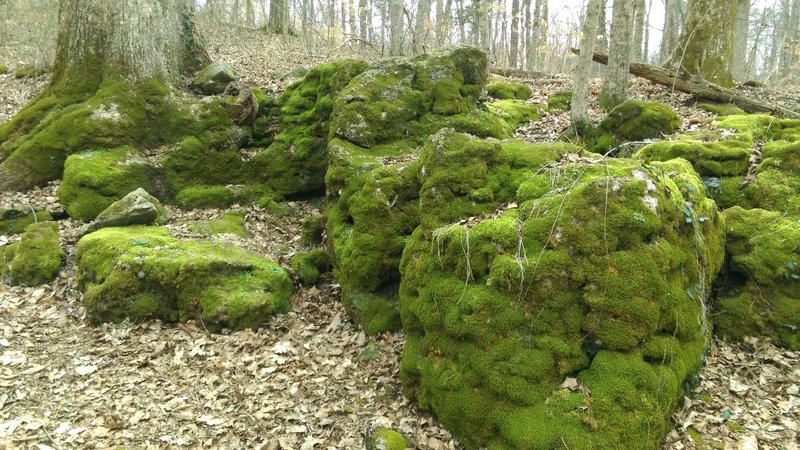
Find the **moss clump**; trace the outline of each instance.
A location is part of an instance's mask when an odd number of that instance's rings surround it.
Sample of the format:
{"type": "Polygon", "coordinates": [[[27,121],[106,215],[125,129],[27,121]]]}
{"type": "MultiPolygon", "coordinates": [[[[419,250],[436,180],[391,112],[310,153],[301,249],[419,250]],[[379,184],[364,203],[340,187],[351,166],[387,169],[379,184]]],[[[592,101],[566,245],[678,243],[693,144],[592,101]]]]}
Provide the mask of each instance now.
{"type": "Polygon", "coordinates": [[[671,425],[670,416],[680,397],[683,380],[699,368],[710,331],[705,325],[704,306],[711,282],[723,262],[724,228],[714,202],[704,196],[702,183],[688,163],[680,160],[650,165],[619,159],[597,163],[563,164],[531,172],[521,183],[514,198],[518,205],[436,228],[418,227],[402,255],[400,305],[406,340],[400,372],[404,393],[432,412],[468,448],[655,448],[671,425]],[[572,391],[558,387],[568,377],[576,377],[583,389],[572,391]]]}
{"type": "Polygon", "coordinates": [[[725,104],[702,102],[704,103],[698,103],[696,106],[701,109],[716,115],[717,116],[722,116],[741,115],[745,114],[745,112],[732,104],[725,104]]]}
{"type": "Polygon", "coordinates": [[[64,254],[60,244],[57,223],[50,221],[31,224],[27,227],[19,242],[0,249],[0,281],[13,285],[22,285],[33,286],[48,282],[56,276],[60,268],[64,254]]]}
{"type": "Polygon", "coordinates": [[[224,212],[217,219],[188,222],[188,229],[192,232],[208,235],[231,234],[243,237],[251,235],[245,228],[245,217],[243,212],[237,211],[233,212],[224,212]]]}
{"type": "Polygon", "coordinates": [[[531,121],[536,121],[540,119],[539,110],[540,112],[540,105],[529,104],[523,101],[517,100],[500,100],[496,102],[486,104],[487,110],[503,119],[506,123],[510,125],[510,129],[508,133],[509,138],[519,124],[525,123],[531,121]]]}
{"type": "Polygon", "coordinates": [[[15,78],[19,79],[28,78],[39,78],[47,73],[47,69],[33,65],[26,65],[18,68],[14,73],[15,78]]]}
{"type": "Polygon", "coordinates": [[[716,177],[741,176],[747,172],[752,147],[750,143],[736,140],[710,141],[680,139],[659,142],[647,145],[634,155],[635,158],[648,161],[667,161],[677,158],[683,158],[690,162],[701,176],[716,177]]]}
{"type": "Polygon", "coordinates": [[[769,140],[780,134],[781,127],[780,120],[768,115],[749,114],[743,115],[730,115],[715,123],[715,126],[720,129],[727,129],[732,130],[738,134],[742,140],[753,142],[757,140],[769,140]]]}
{"type": "Polygon", "coordinates": [[[259,255],[224,242],[182,241],[169,237],[165,229],[151,227],[128,227],[124,228],[106,228],[86,236],[79,241],[77,250],[78,276],[80,285],[84,292],[84,302],[89,320],[95,324],[108,321],[117,322],[127,319],[138,321],[157,319],[169,322],[193,320],[200,321],[211,330],[252,328],[261,325],[273,314],[285,312],[290,309],[289,299],[292,293],[292,284],[288,274],[275,263],[259,255]]]}
{"type": "Polygon", "coordinates": [[[226,208],[232,205],[236,200],[236,196],[233,190],[225,186],[198,186],[184,189],[178,193],[176,200],[177,204],[186,209],[211,208],[226,208]]]}
{"type": "Polygon", "coordinates": [[[279,196],[318,192],[324,190],[324,178],[327,167],[327,140],[330,128],[329,124],[334,103],[337,96],[354,77],[368,68],[366,62],[351,60],[342,60],[317,66],[309,71],[303,78],[291,84],[275,103],[280,115],[280,123],[279,130],[270,146],[264,151],[256,155],[248,164],[253,176],[264,181],[279,196]]]}
{"type": "Polygon", "coordinates": [[[552,94],[548,97],[548,108],[551,110],[570,110],[573,93],[571,90],[561,90],[563,91],[558,91],[552,94]]]}
{"type": "Polygon", "coordinates": [[[322,244],[323,242],[323,237],[325,230],[325,216],[322,214],[313,214],[303,219],[300,243],[305,246],[309,247],[322,244]]]}
{"type": "Polygon", "coordinates": [[[236,184],[243,180],[250,180],[249,176],[243,169],[244,164],[240,155],[233,144],[224,146],[220,148],[213,144],[205,144],[198,138],[194,136],[189,136],[183,138],[170,152],[165,159],[163,165],[171,184],[177,192],[190,187],[236,184]]]}
{"type": "Polygon", "coordinates": [[[63,181],[56,192],[60,200],[66,207],[67,213],[73,218],[90,221],[112,204],[134,190],[142,188],[162,198],[168,197],[162,174],[157,167],[152,165],[136,150],[130,147],[121,147],[108,150],[94,150],[72,155],[65,161],[63,181]]]}
{"type": "Polygon", "coordinates": [[[800,349],[800,251],[800,227],[796,217],[788,218],[781,213],[756,209],[747,210],[736,207],[723,211],[727,231],[726,254],[726,266],[717,281],[718,293],[713,315],[716,335],[737,340],[747,336],[769,336],[779,344],[794,350],[800,349]]]}
{"type": "Polygon", "coordinates": [[[3,64],[0,64],[0,75],[4,75],[9,73],[9,70],[7,66],[3,64]]]}
{"type": "Polygon", "coordinates": [[[655,138],[673,133],[679,129],[682,123],[674,110],[664,103],[635,100],[627,100],[613,109],[603,120],[600,125],[602,129],[614,135],[618,140],[633,141],[655,138]]]}
{"type": "Polygon", "coordinates": [[[405,437],[400,433],[392,429],[386,428],[377,428],[369,432],[366,444],[367,450],[403,450],[413,447],[405,437]]]}
{"type": "Polygon", "coordinates": [[[527,100],[532,95],[532,91],[530,87],[524,84],[514,83],[497,82],[486,85],[487,94],[496,99],[503,100],[511,100],[515,99],[520,100],[527,100]]]}
{"type": "Polygon", "coordinates": [[[762,160],[755,170],[756,178],[744,188],[744,193],[752,206],[765,209],[784,212],[797,217],[800,207],[800,142],[773,141],[766,144],[762,152],[762,160]]]}
{"type": "Polygon", "coordinates": [[[31,224],[39,222],[52,221],[53,219],[52,215],[46,211],[33,211],[25,206],[15,207],[0,209],[0,235],[12,235],[21,233],[31,224]]]}
{"type": "Polygon", "coordinates": [[[307,252],[299,253],[292,258],[292,267],[297,277],[303,284],[308,286],[314,284],[318,281],[320,274],[330,271],[331,267],[331,260],[327,253],[324,249],[317,248],[307,252]]]}

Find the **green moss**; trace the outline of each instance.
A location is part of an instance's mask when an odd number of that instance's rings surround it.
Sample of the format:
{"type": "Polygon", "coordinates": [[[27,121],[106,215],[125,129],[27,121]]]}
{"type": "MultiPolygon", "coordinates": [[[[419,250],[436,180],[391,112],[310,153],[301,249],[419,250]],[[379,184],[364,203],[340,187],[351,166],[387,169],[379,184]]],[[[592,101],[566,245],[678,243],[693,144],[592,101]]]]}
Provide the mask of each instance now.
{"type": "Polygon", "coordinates": [[[0,265],[0,279],[7,280],[8,284],[33,286],[48,282],[56,276],[60,268],[64,254],[60,244],[57,223],[50,221],[31,224],[27,227],[19,242],[10,249],[6,249],[1,256],[3,261],[0,265]]]}
{"type": "Polygon", "coordinates": [[[292,267],[298,277],[304,285],[312,285],[317,282],[321,273],[330,271],[331,267],[331,261],[326,251],[322,249],[314,249],[308,252],[299,253],[292,258],[292,267]]]}
{"type": "Polygon", "coordinates": [[[413,447],[402,434],[394,430],[387,428],[376,428],[369,433],[369,437],[366,446],[367,450],[403,450],[413,447]]]}
{"type": "Polygon", "coordinates": [[[243,212],[233,211],[235,212],[224,212],[218,218],[211,220],[194,221],[188,223],[188,229],[193,232],[207,235],[230,234],[236,235],[242,237],[247,237],[250,235],[245,226],[245,218],[243,212]]]}
{"type": "Polygon", "coordinates": [[[571,90],[561,90],[563,91],[558,91],[552,94],[548,97],[548,108],[551,110],[571,110],[571,103],[573,94],[571,90]]]}
{"type": "Polygon", "coordinates": [[[795,350],[800,349],[800,305],[797,300],[800,295],[800,229],[795,218],[786,218],[782,213],[755,209],[747,210],[735,207],[724,211],[727,233],[725,269],[717,281],[718,294],[713,313],[716,334],[731,339],[740,340],[747,336],[770,336],[779,344],[795,350]]]}
{"type": "Polygon", "coordinates": [[[49,212],[43,211],[33,211],[20,208],[9,208],[7,209],[0,209],[0,235],[12,235],[21,233],[31,224],[39,222],[52,221],[53,217],[49,212]]]}
{"type": "Polygon", "coordinates": [[[322,244],[325,227],[325,216],[321,214],[312,214],[312,215],[305,217],[302,224],[302,229],[300,243],[305,246],[310,247],[316,245],[322,244]]]}
{"type": "Polygon", "coordinates": [[[696,106],[701,109],[716,115],[721,116],[741,115],[745,114],[745,112],[732,104],[724,104],[704,102],[702,103],[698,103],[696,106]]]}
{"type": "Polygon", "coordinates": [[[224,242],[182,241],[169,237],[166,230],[152,227],[128,227],[124,228],[106,228],[86,236],[79,241],[77,251],[79,285],[84,291],[84,302],[89,320],[94,324],[109,321],[161,319],[168,322],[194,320],[202,321],[203,325],[212,330],[249,328],[259,326],[273,314],[288,311],[293,286],[287,273],[275,263],[256,254],[224,242]]]}
{"type": "Polygon", "coordinates": [[[93,150],[70,156],[65,162],[63,180],[57,191],[58,198],[66,207],[67,213],[73,218],[90,221],[113,203],[138,188],[144,188],[147,192],[160,193],[162,198],[166,196],[161,175],[158,168],[152,165],[137,151],[129,146],[106,150],[93,150]]]}
{"type": "Polygon", "coordinates": [[[755,179],[745,187],[745,195],[755,207],[785,212],[792,215],[797,215],[797,211],[800,211],[800,142],[789,143],[782,141],[774,141],[766,144],[763,149],[761,163],[757,166],[755,179]]]}
{"type": "Polygon", "coordinates": [[[18,68],[14,73],[15,78],[19,79],[28,78],[37,78],[42,76],[46,74],[47,70],[45,68],[39,67],[32,65],[26,65],[18,68]]]}
{"type": "MultiPolygon", "coordinates": [[[[405,248],[401,264],[400,312],[407,338],[400,370],[404,393],[434,414],[467,448],[649,448],[655,448],[671,425],[671,415],[682,393],[682,382],[699,368],[710,330],[703,315],[711,283],[723,262],[724,228],[715,203],[704,195],[703,184],[688,162],[679,160],[645,165],[631,160],[611,159],[596,163],[537,165],[529,162],[527,174],[501,176],[502,183],[491,179],[503,170],[472,168],[469,173],[492,188],[471,195],[503,203],[508,194],[514,203],[482,212],[469,210],[470,204],[443,196],[440,203],[428,204],[421,200],[423,226],[417,227],[405,248]],[[575,376],[586,389],[573,392],[558,388],[565,378],[575,376]],[[437,218],[444,204],[456,208],[455,218],[437,218]]],[[[441,152],[460,156],[457,163],[442,164],[448,171],[480,160],[493,161],[492,147],[455,140],[441,152]]],[[[430,189],[469,193],[455,181],[466,175],[448,177],[428,159],[426,146],[421,158],[426,171],[420,196],[430,189]],[[437,178],[441,181],[432,186],[428,181],[437,178]]],[[[521,153],[543,164],[558,155],[539,146],[541,154],[521,153]]]]}
{"type": "Polygon", "coordinates": [[[540,105],[529,104],[519,100],[501,100],[496,102],[486,104],[486,108],[491,112],[499,116],[512,126],[511,131],[517,128],[518,124],[526,123],[530,121],[537,121],[540,117],[539,113],[540,105]]]}
{"type": "Polygon", "coordinates": [[[184,189],[177,194],[176,201],[181,207],[186,209],[209,208],[226,208],[232,205],[236,201],[236,197],[232,189],[224,186],[209,186],[205,187],[192,187],[184,189]]]}
{"type": "Polygon", "coordinates": [[[715,124],[716,128],[733,130],[737,133],[744,139],[751,142],[762,139],[767,140],[772,138],[781,130],[779,120],[771,116],[754,114],[747,114],[743,115],[733,115],[727,116],[715,124]]]}
{"type": "Polygon", "coordinates": [[[491,83],[486,86],[487,93],[493,98],[501,100],[511,100],[515,99],[520,100],[527,100],[532,95],[532,91],[530,87],[524,84],[515,83],[495,82],[496,83],[491,83]]]}
{"type": "Polygon", "coordinates": [[[701,176],[714,177],[742,176],[747,173],[752,145],[746,142],[735,140],[713,141],[707,141],[681,139],[677,140],[662,141],[647,145],[634,155],[635,158],[647,161],[666,161],[676,158],[683,158],[690,162],[701,176]]]}
{"type": "Polygon", "coordinates": [[[9,73],[9,70],[7,66],[3,64],[0,64],[0,75],[4,75],[9,73]]]}
{"type": "Polygon", "coordinates": [[[660,137],[664,135],[671,134],[678,130],[682,124],[681,120],[669,106],[663,103],[634,100],[627,100],[613,109],[602,121],[600,127],[604,130],[614,135],[618,140],[635,141],[660,137]]]}

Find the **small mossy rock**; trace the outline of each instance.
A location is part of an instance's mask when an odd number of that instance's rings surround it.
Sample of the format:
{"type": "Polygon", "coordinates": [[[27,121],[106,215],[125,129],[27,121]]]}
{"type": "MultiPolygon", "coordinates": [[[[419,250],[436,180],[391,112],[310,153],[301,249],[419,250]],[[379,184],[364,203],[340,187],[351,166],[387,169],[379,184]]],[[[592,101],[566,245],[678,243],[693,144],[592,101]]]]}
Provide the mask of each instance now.
{"type": "Polygon", "coordinates": [[[794,350],[800,350],[800,224],[797,217],[787,218],[783,213],[756,209],[746,210],[737,206],[723,211],[727,232],[725,268],[716,281],[718,294],[713,307],[714,333],[727,339],[740,340],[748,336],[768,336],[778,344],[794,350]]]}
{"type": "Polygon", "coordinates": [[[400,373],[404,394],[432,412],[466,448],[655,448],[672,425],[671,416],[681,397],[683,381],[700,368],[710,331],[704,315],[706,296],[724,257],[724,227],[714,202],[705,197],[702,183],[688,162],[679,160],[645,165],[633,160],[611,159],[596,163],[562,163],[532,172],[516,191],[517,207],[498,208],[494,213],[430,229],[423,226],[416,229],[402,255],[400,305],[406,339],[400,373]],[[578,384],[576,390],[560,387],[568,377],[578,384]]]}
{"type": "Polygon", "coordinates": [[[121,147],[108,150],[93,150],[70,156],[65,163],[64,177],[56,192],[59,199],[65,206],[70,217],[87,221],[95,219],[100,213],[131,192],[141,188],[149,192],[155,192],[163,198],[167,196],[163,175],[158,168],[151,164],[136,150],[130,147],[121,147]]]}
{"type": "Polygon", "coordinates": [[[530,104],[520,100],[500,100],[485,105],[488,111],[503,119],[504,122],[509,125],[508,135],[511,135],[518,125],[532,121],[536,121],[540,119],[540,115],[541,105],[530,104]]]}
{"type": "Polygon", "coordinates": [[[413,447],[403,434],[390,428],[378,427],[368,432],[365,446],[367,450],[403,450],[413,447]]]}
{"type": "Polygon", "coordinates": [[[170,237],[166,229],[154,227],[126,227],[122,228],[105,228],[83,237],[77,246],[78,281],[84,293],[84,303],[89,321],[94,324],[105,322],[118,322],[127,319],[138,321],[157,319],[167,322],[195,320],[212,330],[253,328],[265,323],[272,314],[287,312],[290,308],[289,300],[293,289],[289,275],[275,262],[226,242],[183,241],[170,237]]]}
{"type": "Polygon", "coordinates": [[[222,94],[230,83],[237,80],[237,76],[233,69],[226,63],[222,61],[216,61],[204,68],[196,74],[191,83],[191,86],[202,93],[210,95],[222,94]]]}
{"type": "Polygon", "coordinates": [[[251,124],[255,121],[259,108],[259,103],[257,98],[245,84],[238,82],[232,82],[225,88],[224,95],[220,100],[221,104],[228,114],[233,122],[238,125],[246,125],[251,124]]]}
{"type": "Polygon", "coordinates": [[[604,118],[600,125],[601,128],[615,136],[618,141],[633,141],[656,138],[673,133],[679,129],[682,124],[681,120],[669,105],[659,102],[654,102],[635,100],[627,100],[616,107],[604,118]]]}
{"type": "Polygon", "coordinates": [[[773,141],[764,145],[762,152],[762,159],[755,171],[755,179],[748,183],[744,189],[744,194],[749,202],[749,206],[782,212],[795,217],[800,216],[800,142],[773,141]]]}
{"type": "Polygon", "coordinates": [[[742,115],[731,115],[723,117],[713,125],[718,129],[731,130],[738,134],[740,139],[750,142],[754,142],[758,140],[771,140],[780,136],[781,128],[781,120],[768,115],[756,114],[746,114],[742,115]]]}
{"type": "Polygon", "coordinates": [[[571,90],[561,90],[563,91],[558,91],[552,94],[548,97],[548,108],[551,110],[570,110],[573,93],[571,90]]]}
{"type": "Polygon", "coordinates": [[[647,145],[637,152],[633,157],[647,161],[667,161],[677,158],[683,158],[690,162],[700,176],[709,177],[743,176],[747,172],[751,154],[752,144],[744,141],[732,140],[709,141],[685,139],[662,141],[647,145]]]}
{"type": "Polygon", "coordinates": [[[141,188],[138,188],[112,204],[104,210],[89,224],[80,230],[80,236],[100,229],[110,227],[118,227],[136,225],[164,225],[169,219],[169,214],[160,201],[141,188]]]}
{"type": "MultiPolygon", "coordinates": [[[[62,179],[65,161],[69,155],[86,151],[133,146],[144,149],[150,149],[164,145],[172,145],[187,135],[196,136],[204,146],[218,148],[239,143],[242,131],[233,124],[220,104],[215,101],[197,101],[187,98],[179,98],[160,81],[152,79],[133,85],[123,82],[80,80],[90,84],[97,82],[96,90],[92,95],[62,93],[42,96],[19,112],[11,121],[0,126],[0,177],[0,190],[26,190],[56,179],[62,179]]],[[[153,187],[142,186],[159,198],[159,193],[153,187]]],[[[134,188],[123,190],[117,199],[134,188]]],[[[107,204],[99,208],[98,212],[105,208],[107,204]]]]}
{"type": "Polygon", "coordinates": [[[58,223],[51,221],[33,223],[27,227],[19,242],[0,249],[0,281],[13,285],[19,285],[34,286],[48,282],[56,276],[61,266],[64,253],[59,242],[58,223]]]}
{"type": "MultiPolygon", "coordinates": [[[[179,192],[186,188],[217,185],[237,184],[241,182],[257,182],[243,166],[242,158],[237,149],[238,143],[229,141],[213,144],[205,144],[198,138],[194,136],[187,136],[179,141],[164,159],[163,165],[169,180],[175,191],[179,192]]],[[[228,137],[243,136],[241,127],[233,127],[228,137]]]]}
{"type": "Polygon", "coordinates": [[[315,284],[318,280],[321,273],[329,272],[331,269],[331,262],[330,258],[325,250],[317,248],[306,252],[296,254],[292,259],[292,267],[297,277],[304,285],[309,286],[315,284]]]}
{"type": "Polygon", "coordinates": [[[188,228],[190,232],[208,235],[230,234],[242,237],[247,237],[251,234],[245,229],[245,216],[243,211],[234,211],[232,212],[224,212],[217,219],[209,220],[194,221],[188,223],[188,228]]]}
{"type": "Polygon", "coordinates": [[[39,222],[52,221],[53,219],[52,215],[46,211],[32,211],[31,208],[25,205],[19,205],[0,208],[0,235],[12,235],[22,233],[31,224],[39,222]]]}
{"type": "Polygon", "coordinates": [[[367,68],[367,63],[355,60],[341,60],[316,66],[301,79],[290,85],[276,101],[276,106],[280,120],[277,133],[268,148],[254,156],[248,164],[252,177],[264,181],[277,196],[304,194],[323,191],[325,173],[327,169],[327,144],[334,101],[338,95],[355,77],[367,68]]]}
{"type": "Polygon", "coordinates": [[[309,247],[322,244],[325,230],[325,216],[322,214],[313,214],[303,219],[300,243],[305,246],[309,247]]]}
{"type": "Polygon", "coordinates": [[[486,88],[488,95],[496,99],[503,100],[511,100],[515,99],[520,100],[527,100],[532,95],[532,91],[530,87],[524,84],[516,83],[495,82],[487,85],[486,88]]]}
{"type": "Polygon", "coordinates": [[[234,190],[225,186],[198,186],[184,189],[179,192],[176,198],[176,203],[184,209],[213,208],[227,208],[234,204],[236,200],[236,196],[234,190]]]}
{"type": "Polygon", "coordinates": [[[745,112],[732,104],[724,104],[704,102],[696,105],[698,108],[704,110],[713,114],[717,116],[721,116],[740,115],[745,114],[745,112]]]}

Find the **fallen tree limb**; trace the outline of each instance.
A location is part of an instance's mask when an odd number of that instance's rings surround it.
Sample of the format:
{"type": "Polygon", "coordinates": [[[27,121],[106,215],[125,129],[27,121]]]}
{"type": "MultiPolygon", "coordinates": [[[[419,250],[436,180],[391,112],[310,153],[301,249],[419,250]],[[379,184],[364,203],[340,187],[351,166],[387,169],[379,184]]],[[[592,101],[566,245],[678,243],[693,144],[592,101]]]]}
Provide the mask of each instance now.
{"type": "MultiPolygon", "coordinates": [[[[766,113],[787,118],[800,118],[800,114],[796,112],[774,104],[770,104],[737,94],[735,91],[707,81],[698,76],[692,75],[682,71],[678,72],[659,66],[641,63],[630,63],[629,72],[633,75],[684,93],[691,94],[699,98],[724,103],[732,103],[748,113],[766,113]]],[[[608,54],[593,52],[593,61],[606,65],[608,61],[608,54]]],[[[581,52],[577,49],[570,50],[577,55],[581,52]]]]}
{"type": "Polygon", "coordinates": [[[506,77],[527,78],[533,79],[542,78],[548,77],[549,75],[543,72],[520,70],[522,69],[506,68],[493,67],[489,69],[490,73],[506,77]]]}

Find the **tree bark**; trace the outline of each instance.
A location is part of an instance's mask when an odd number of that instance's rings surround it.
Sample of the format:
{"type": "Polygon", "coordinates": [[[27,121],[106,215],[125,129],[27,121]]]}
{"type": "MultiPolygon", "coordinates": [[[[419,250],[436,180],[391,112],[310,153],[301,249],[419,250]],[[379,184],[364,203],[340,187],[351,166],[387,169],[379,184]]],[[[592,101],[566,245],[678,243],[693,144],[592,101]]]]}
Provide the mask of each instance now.
{"type": "Polygon", "coordinates": [[[628,83],[628,69],[630,54],[633,5],[629,0],[614,0],[611,30],[610,57],[603,86],[600,97],[600,105],[610,110],[627,99],[628,83]]]}
{"type": "Polygon", "coordinates": [[[285,35],[289,33],[289,21],[288,0],[270,0],[270,7],[268,23],[268,28],[272,33],[285,35]]]}
{"type": "Polygon", "coordinates": [[[419,0],[417,11],[413,45],[414,45],[414,54],[420,54],[425,52],[427,48],[426,42],[428,34],[428,30],[430,29],[430,18],[431,0],[419,0]]]}
{"type": "Polygon", "coordinates": [[[389,0],[390,31],[390,56],[402,56],[403,52],[403,35],[404,27],[403,4],[403,0],[389,0]]]}
{"type": "Polygon", "coordinates": [[[678,45],[665,65],[674,68],[681,68],[690,73],[698,75],[707,80],[725,87],[733,87],[732,74],[733,34],[738,0],[690,0],[688,14],[680,36],[678,45]]]}
{"type": "Polygon", "coordinates": [[[512,0],[511,19],[511,28],[509,52],[509,66],[514,68],[518,67],[519,39],[520,9],[519,0],[512,0]]]}
{"type": "Polygon", "coordinates": [[[781,77],[784,84],[794,82],[797,78],[798,63],[800,63],[800,33],[800,0],[792,0],[786,30],[786,34],[783,44],[781,63],[781,77]]]}
{"type": "Polygon", "coordinates": [[[600,9],[604,7],[602,0],[589,0],[582,30],[581,49],[581,53],[576,64],[573,88],[573,94],[571,102],[571,119],[573,126],[580,127],[585,124],[589,123],[588,110],[588,84],[594,46],[596,40],[598,24],[600,16],[600,9]]]}
{"type": "MultiPolygon", "coordinates": [[[[787,118],[800,118],[800,114],[776,104],[771,104],[737,94],[735,91],[708,81],[696,75],[659,66],[641,63],[631,63],[629,69],[630,74],[670,88],[675,90],[693,95],[698,98],[710,100],[717,102],[734,104],[746,112],[751,113],[766,113],[787,118]]],[[[606,54],[594,52],[592,58],[596,63],[607,64],[610,57],[606,54]]],[[[574,54],[581,54],[579,49],[571,49],[574,54]]]]}
{"type": "Polygon", "coordinates": [[[643,61],[643,48],[645,29],[647,24],[645,20],[646,14],[645,0],[635,0],[633,11],[633,36],[632,34],[630,61],[643,61]]]}
{"type": "Polygon", "coordinates": [[[737,0],[737,5],[733,49],[733,59],[732,63],[733,73],[734,80],[744,81],[747,77],[747,49],[748,43],[751,0],[737,0]]]}

